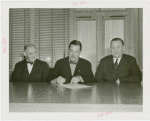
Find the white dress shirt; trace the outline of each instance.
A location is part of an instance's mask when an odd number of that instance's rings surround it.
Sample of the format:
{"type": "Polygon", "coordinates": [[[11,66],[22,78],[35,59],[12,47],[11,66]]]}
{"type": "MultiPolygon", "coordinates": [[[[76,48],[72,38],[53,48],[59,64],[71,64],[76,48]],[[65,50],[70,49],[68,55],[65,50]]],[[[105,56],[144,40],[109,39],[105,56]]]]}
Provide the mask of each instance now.
{"type": "MultiPolygon", "coordinates": [[[[76,64],[70,64],[71,72],[72,76],[73,76],[76,68],[76,64]]],[[[82,77],[78,75],[76,76],[81,80],[79,81],[84,82],[82,77]]],[[[77,63],[79,59],[75,62],[77,63]]],[[[70,59],[69,60],[70,62],[70,59]]],[[[80,70],[79,69],[79,71],[80,71],[80,70]]]]}
{"type": "Polygon", "coordinates": [[[75,64],[70,64],[71,70],[71,72],[72,76],[73,76],[76,66],[75,64]]]}
{"type": "MultiPolygon", "coordinates": [[[[72,77],[75,71],[76,65],[77,64],[71,64],[70,65],[72,77]]],[[[77,59],[76,63],[79,61],[77,59]]],[[[70,59],[69,60],[70,62],[70,59]]]]}
{"type": "MultiPolygon", "coordinates": [[[[32,65],[29,63],[27,63],[27,66],[29,74],[31,73],[34,63],[34,60],[32,65]]],[[[29,61],[28,59],[27,61],[29,61]]]]}
{"type": "Polygon", "coordinates": [[[27,65],[27,66],[29,74],[31,73],[33,67],[33,63],[32,66],[29,62],[27,65]]]}
{"type": "Polygon", "coordinates": [[[113,58],[114,63],[115,65],[116,59],[118,59],[117,63],[118,61],[118,66],[122,57],[119,58],[113,58]]]}

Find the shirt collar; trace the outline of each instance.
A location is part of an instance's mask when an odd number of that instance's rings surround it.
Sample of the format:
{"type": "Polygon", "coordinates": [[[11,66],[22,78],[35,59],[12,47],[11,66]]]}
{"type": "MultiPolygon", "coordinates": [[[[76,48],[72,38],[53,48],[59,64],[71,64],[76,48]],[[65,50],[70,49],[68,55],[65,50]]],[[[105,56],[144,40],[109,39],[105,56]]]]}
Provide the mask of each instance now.
{"type": "Polygon", "coordinates": [[[113,57],[114,64],[116,61],[116,59],[118,59],[118,64],[119,64],[122,57],[122,55],[120,58],[115,58],[113,57]]]}
{"type": "MultiPolygon", "coordinates": [[[[73,61],[76,63],[78,63],[79,59],[79,57],[77,61],[73,61]]],[[[71,61],[69,57],[69,63],[71,61]]]]}
{"type": "Polygon", "coordinates": [[[33,62],[33,65],[36,59],[33,61],[29,61],[27,58],[26,61],[33,62]]]}

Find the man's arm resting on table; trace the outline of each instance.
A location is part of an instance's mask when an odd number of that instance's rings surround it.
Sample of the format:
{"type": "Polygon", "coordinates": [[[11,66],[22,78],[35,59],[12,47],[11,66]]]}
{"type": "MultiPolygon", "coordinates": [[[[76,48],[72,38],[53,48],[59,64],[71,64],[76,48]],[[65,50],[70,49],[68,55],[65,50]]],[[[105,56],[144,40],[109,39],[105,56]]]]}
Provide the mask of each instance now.
{"type": "Polygon", "coordinates": [[[120,82],[123,83],[132,82],[130,83],[134,82],[137,83],[141,83],[142,79],[140,77],[136,76],[128,76],[130,77],[119,78],[120,82]]]}
{"type": "Polygon", "coordinates": [[[18,76],[20,73],[18,72],[20,72],[18,68],[19,68],[18,65],[19,64],[16,64],[14,70],[13,70],[10,78],[10,82],[18,81],[18,76]]]}
{"type": "Polygon", "coordinates": [[[141,83],[142,79],[142,74],[137,64],[136,59],[133,59],[131,63],[132,75],[128,77],[120,78],[119,77],[120,82],[126,83],[127,82],[134,82],[141,83]]]}
{"type": "Polygon", "coordinates": [[[100,82],[104,81],[102,80],[103,70],[103,64],[104,66],[103,60],[101,60],[95,74],[95,80],[99,82],[100,82]]]}
{"type": "Polygon", "coordinates": [[[44,64],[42,75],[43,73],[42,77],[44,82],[46,82],[47,77],[50,72],[49,67],[47,63],[44,64]]]}
{"type": "Polygon", "coordinates": [[[59,61],[57,61],[54,68],[52,72],[49,72],[49,73],[46,80],[48,83],[50,82],[58,77],[59,77],[59,61]]]}
{"type": "Polygon", "coordinates": [[[79,83],[88,82],[93,82],[94,80],[95,79],[93,74],[92,69],[91,63],[88,63],[86,67],[86,71],[84,75],[79,75],[83,78],[80,80],[84,80],[79,83]]]}

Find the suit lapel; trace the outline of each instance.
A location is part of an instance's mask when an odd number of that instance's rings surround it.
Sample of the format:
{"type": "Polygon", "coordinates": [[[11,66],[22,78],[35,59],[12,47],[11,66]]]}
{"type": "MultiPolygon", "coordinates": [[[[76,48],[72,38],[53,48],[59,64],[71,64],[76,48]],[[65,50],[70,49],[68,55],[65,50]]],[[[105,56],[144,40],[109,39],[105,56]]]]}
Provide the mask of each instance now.
{"type": "Polygon", "coordinates": [[[114,68],[114,63],[113,56],[111,54],[109,61],[110,59],[110,67],[113,68],[114,68]]]}
{"type": "Polygon", "coordinates": [[[25,59],[23,62],[22,72],[21,72],[23,77],[22,78],[23,80],[27,80],[29,76],[29,74],[26,61],[25,59]]]}
{"type": "Polygon", "coordinates": [[[71,69],[69,61],[69,57],[67,57],[66,60],[66,65],[65,63],[66,67],[66,71],[69,77],[70,76],[71,77],[72,76],[71,71],[71,69]]]}
{"type": "Polygon", "coordinates": [[[119,64],[119,68],[126,65],[126,61],[124,55],[125,54],[123,54],[119,64]]]}
{"type": "Polygon", "coordinates": [[[81,59],[79,57],[79,59],[76,66],[73,76],[78,75],[78,71],[80,68],[80,63],[81,59]]]}
{"type": "Polygon", "coordinates": [[[24,72],[27,72],[29,74],[26,61],[25,59],[24,62],[23,66],[24,72]]]}

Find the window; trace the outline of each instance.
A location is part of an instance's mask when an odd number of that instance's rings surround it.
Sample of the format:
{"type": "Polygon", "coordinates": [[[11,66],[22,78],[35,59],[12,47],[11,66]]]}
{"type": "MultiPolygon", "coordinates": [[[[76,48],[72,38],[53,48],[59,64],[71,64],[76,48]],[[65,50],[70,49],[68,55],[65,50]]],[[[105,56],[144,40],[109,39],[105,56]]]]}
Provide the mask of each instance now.
{"type": "Polygon", "coordinates": [[[24,45],[28,43],[30,39],[30,15],[29,17],[30,13],[30,9],[22,9],[24,8],[20,9],[21,8],[17,9],[10,9],[10,30],[9,28],[10,36],[10,64],[11,68],[14,67],[15,64],[19,61],[23,60],[23,54],[22,54],[24,49],[24,45]]]}
{"type": "Polygon", "coordinates": [[[110,48],[110,41],[114,38],[120,38],[124,40],[124,19],[119,18],[121,19],[119,19],[115,18],[117,19],[113,18],[115,19],[109,19],[105,20],[105,29],[104,27],[105,32],[103,33],[105,33],[104,38],[105,42],[104,40],[105,45],[105,49],[104,53],[105,51],[105,56],[108,55],[112,54],[111,53],[110,48]]]}
{"type": "Polygon", "coordinates": [[[55,62],[59,59],[67,56],[68,55],[67,50],[68,50],[69,38],[69,9],[35,9],[35,37],[37,49],[37,57],[42,60],[45,61],[46,61],[51,65],[49,66],[54,66],[55,62]]]}
{"type": "Polygon", "coordinates": [[[14,65],[19,61],[23,60],[23,54],[24,45],[31,42],[31,41],[35,43],[37,50],[37,58],[44,61],[48,62],[51,67],[53,67],[56,61],[61,58],[68,56],[69,35],[69,9],[32,9],[33,11],[34,10],[33,18],[31,16],[31,9],[14,9],[10,9],[10,65],[14,65]],[[32,30],[34,31],[32,35],[30,34],[31,28],[35,28],[32,30]],[[35,23],[31,24],[31,20],[34,18],[34,22],[35,23]],[[30,40],[31,36],[33,36],[34,40],[30,40]]]}

